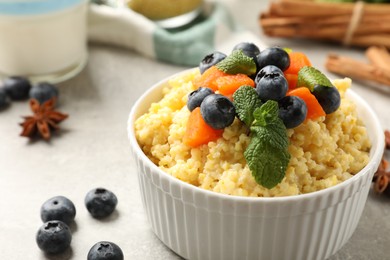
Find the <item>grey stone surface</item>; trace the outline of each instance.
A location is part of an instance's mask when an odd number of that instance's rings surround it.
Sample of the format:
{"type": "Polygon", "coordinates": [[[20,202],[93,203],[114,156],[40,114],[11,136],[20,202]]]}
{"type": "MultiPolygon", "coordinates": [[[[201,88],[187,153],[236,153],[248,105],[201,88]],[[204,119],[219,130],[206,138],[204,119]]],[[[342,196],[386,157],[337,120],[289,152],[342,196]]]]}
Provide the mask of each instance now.
{"type": "MultiPolygon", "coordinates": [[[[19,137],[21,116],[31,114],[27,102],[14,102],[7,110],[0,112],[0,231],[1,259],[59,259],[86,259],[87,252],[94,243],[103,240],[113,241],[123,249],[127,259],[180,259],[154,236],[151,230],[141,204],[135,166],[130,154],[126,130],[127,117],[134,102],[142,93],[156,82],[186,68],[159,62],[146,58],[130,50],[99,45],[89,45],[89,61],[85,69],[74,78],[60,84],[60,110],[71,116],[61,124],[62,131],[49,142],[39,141],[31,142],[25,138],[19,137]],[[39,213],[40,206],[47,199],[56,195],[64,195],[73,201],[77,209],[76,222],[71,226],[73,233],[72,249],[57,257],[46,256],[36,247],[35,234],[41,224],[39,213]],[[108,219],[99,221],[90,217],[84,205],[84,197],[89,190],[100,186],[111,190],[117,195],[119,202],[116,212],[108,219]]],[[[376,260],[389,259],[390,246],[390,198],[381,197],[371,192],[358,227],[349,242],[329,260],[362,259],[376,260]]],[[[257,21],[258,15],[267,5],[267,1],[248,0],[244,1],[226,0],[236,19],[260,37],[269,45],[287,46],[295,50],[306,52],[315,66],[324,71],[324,62],[328,53],[333,52],[363,59],[363,49],[349,49],[329,44],[299,40],[290,41],[263,36],[257,21]]],[[[389,91],[384,87],[373,89],[363,82],[354,82],[353,89],[365,98],[377,113],[384,128],[390,129],[390,114],[387,113],[390,99],[389,91]]]]}

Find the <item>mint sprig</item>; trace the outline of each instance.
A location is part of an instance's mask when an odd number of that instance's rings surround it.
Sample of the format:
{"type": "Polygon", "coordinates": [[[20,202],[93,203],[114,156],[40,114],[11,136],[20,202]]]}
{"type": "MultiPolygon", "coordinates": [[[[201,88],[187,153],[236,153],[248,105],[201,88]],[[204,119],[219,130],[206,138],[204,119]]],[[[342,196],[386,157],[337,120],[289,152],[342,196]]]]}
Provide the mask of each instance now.
{"type": "Polygon", "coordinates": [[[243,50],[234,50],[232,53],[223,60],[218,63],[217,63],[216,67],[220,70],[228,74],[241,74],[252,75],[256,73],[256,65],[253,59],[253,58],[247,56],[241,51],[243,50]]]}
{"type": "Polygon", "coordinates": [[[317,69],[311,66],[306,66],[302,68],[301,68],[299,72],[298,73],[298,77],[297,86],[301,86],[309,88],[312,92],[315,85],[320,85],[328,87],[332,87],[333,86],[329,79],[320,71],[317,69]]]}
{"type": "Polygon", "coordinates": [[[256,108],[260,107],[262,104],[262,102],[254,88],[250,86],[241,86],[239,89],[234,92],[233,97],[235,107],[238,118],[242,121],[248,126],[250,127],[251,126],[253,121],[254,121],[254,116],[253,114],[256,108]]]}
{"type": "Polygon", "coordinates": [[[272,146],[282,150],[287,148],[289,144],[285,126],[283,122],[278,115],[278,105],[276,101],[267,101],[261,108],[257,108],[254,113],[255,121],[250,129],[253,134],[254,132],[256,136],[264,140],[267,140],[272,146]]]}
{"type": "Polygon", "coordinates": [[[245,158],[253,176],[257,183],[269,189],[274,187],[281,182],[284,177],[290,158],[288,151],[288,145],[289,143],[286,128],[278,115],[278,102],[270,100],[263,104],[255,98],[254,94],[257,94],[254,89],[250,90],[247,86],[242,86],[233,95],[234,104],[239,118],[251,129],[251,140],[244,154],[245,158]]]}

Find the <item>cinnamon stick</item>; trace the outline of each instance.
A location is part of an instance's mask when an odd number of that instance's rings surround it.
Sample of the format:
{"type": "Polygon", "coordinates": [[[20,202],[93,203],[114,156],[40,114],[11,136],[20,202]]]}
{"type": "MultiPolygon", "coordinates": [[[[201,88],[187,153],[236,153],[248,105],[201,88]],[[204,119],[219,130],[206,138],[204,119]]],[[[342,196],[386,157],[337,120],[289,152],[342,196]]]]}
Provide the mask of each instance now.
{"type": "MultiPolygon", "coordinates": [[[[320,2],[312,1],[290,0],[281,0],[272,2],[270,6],[270,12],[277,14],[281,16],[313,16],[314,14],[317,16],[328,16],[329,14],[336,15],[352,15],[355,5],[355,3],[341,3],[320,2]]],[[[364,8],[366,14],[380,15],[381,14],[390,14],[390,9],[389,5],[385,4],[366,4],[364,8]]]]}
{"type": "Polygon", "coordinates": [[[351,58],[334,54],[329,54],[325,66],[328,71],[341,75],[362,80],[367,80],[372,81],[389,86],[390,86],[390,74],[389,74],[377,66],[372,64],[368,64],[351,58]]]}
{"type": "MultiPolygon", "coordinates": [[[[295,25],[299,25],[303,26],[312,24],[324,26],[325,25],[338,25],[342,24],[346,25],[350,23],[351,17],[350,15],[334,15],[326,17],[316,17],[310,16],[306,17],[294,16],[280,16],[270,13],[263,12],[260,17],[260,24],[265,27],[282,26],[288,25],[290,26],[295,25]]],[[[361,19],[361,24],[371,23],[379,25],[385,24],[386,22],[390,22],[390,14],[382,15],[375,15],[365,14],[361,19]]]]}
{"type": "Polygon", "coordinates": [[[362,47],[384,45],[382,46],[390,47],[390,35],[388,34],[373,34],[371,35],[359,36],[353,37],[351,45],[360,46],[362,47]]]}
{"type": "Polygon", "coordinates": [[[372,46],[366,50],[365,54],[371,63],[385,71],[390,74],[390,55],[388,51],[385,47],[381,46],[382,47],[376,46],[372,46]]]}
{"type": "Polygon", "coordinates": [[[366,47],[374,45],[382,45],[390,48],[390,4],[366,4],[357,8],[354,3],[322,3],[314,1],[302,0],[280,0],[271,2],[270,6],[268,11],[261,14],[259,22],[265,34],[269,36],[290,38],[297,37],[315,39],[341,43],[357,46],[366,47]],[[352,21],[351,17],[355,16],[360,17],[352,21]],[[350,26],[354,22],[358,22],[357,26],[350,26]]]}
{"type": "MultiPolygon", "coordinates": [[[[301,36],[310,37],[310,36],[317,37],[319,36],[335,38],[336,37],[343,37],[345,34],[349,24],[342,24],[331,26],[325,26],[314,24],[309,24],[300,26],[294,25],[276,26],[271,28],[268,26],[263,26],[264,33],[271,35],[287,35],[291,37],[301,36]]],[[[363,35],[384,34],[389,33],[390,38],[390,23],[388,24],[383,24],[379,25],[375,24],[366,24],[362,25],[355,30],[354,35],[363,35]]]]}

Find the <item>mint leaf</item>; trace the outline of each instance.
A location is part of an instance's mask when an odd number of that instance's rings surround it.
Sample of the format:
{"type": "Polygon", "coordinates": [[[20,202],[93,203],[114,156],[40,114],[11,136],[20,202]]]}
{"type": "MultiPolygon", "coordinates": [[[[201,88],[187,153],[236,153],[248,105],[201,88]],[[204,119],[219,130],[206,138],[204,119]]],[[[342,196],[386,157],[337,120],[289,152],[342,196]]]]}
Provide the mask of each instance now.
{"type": "Polygon", "coordinates": [[[315,85],[320,85],[328,87],[332,87],[333,86],[329,79],[320,71],[313,67],[309,66],[304,66],[306,67],[301,68],[299,72],[298,73],[298,77],[297,86],[301,86],[309,88],[311,92],[312,91],[315,85]]]}
{"type": "Polygon", "coordinates": [[[234,50],[232,53],[223,60],[218,63],[217,63],[216,67],[220,70],[228,74],[241,74],[252,75],[256,73],[256,65],[254,61],[251,57],[246,56],[242,51],[243,50],[234,50]]]}
{"type": "Polygon", "coordinates": [[[287,52],[289,55],[293,50],[291,48],[285,47],[282,49],[287,52]]]}
{"type": "Polygon", "coordinates": [[[278,119],[278,110],[279,112],[278,104],[276,101],[268,100],[264,105],[259,108],[256,109],[253,114],[255,119],[254,125],[266,126],[269,123],[278,119]],[[274,116],[276,115],[277,117],[274,116]]]}
{"type": "Polygon", "coordinates": [[[274,147],[270,144],[262,139],[254,136],[251,141],[248,147],[244,153],[246,159],[249,167],[257,183],[269,189],[274,187],[281,182],[285,175],[286,170],[289,162],[290,156],[287,150],[281,150],[274,147]]]}
{"type": "Polygon", "coordinates": [[[252,138],[248,147],[244,153],[244,156],[255,179],[259,184],[267,188],[272,188],[278,184],[284,177],[290,158],[288,151],[288,138],[285,126],[278,115],[278,103],[275,101],[269,100],[259,108],[256,108],[253,114],[255,119],[251,127],[252,138]]]}
{"type": "Polygon", "coordinates": [[[279,127],[276,125],[269,125],[265,127],[251,127],[252,137],[255,137],[264,140],[271,145],[276,148],[282,150],[288,147],[288,139],[286,135],[285,128],[279,127]]]}
{"type": "Polygon", "coordinates": [[[262,106],[254,111],[255,120],[250,130],[260,138],[266,140],[273,146],[279,149],[285,149],[288,145],[288,138],[286,134],[286,128],[283,122],[278,115],[279,111],[278,106],[278,102],[269,100],[262,106]]]}
{"type": "Polygon", "coordinates": [[[233,103],[236,109],[236,111],[238,118],[242,121],[249,127],[251,126],[253,121],[254,121],[254,117],[253,112],[254,112],[256,108],[261,107],[262,103],[256,91],[253,87],[249,86],[241,86],[233,95],[233,103]]]}

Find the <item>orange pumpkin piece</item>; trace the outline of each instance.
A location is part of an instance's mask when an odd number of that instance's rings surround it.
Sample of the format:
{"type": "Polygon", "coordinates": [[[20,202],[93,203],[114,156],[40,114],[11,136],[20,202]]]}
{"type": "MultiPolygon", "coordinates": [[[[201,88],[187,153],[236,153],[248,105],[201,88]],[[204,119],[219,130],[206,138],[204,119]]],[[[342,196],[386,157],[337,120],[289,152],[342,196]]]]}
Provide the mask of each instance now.
{"type": "Polygon", "coordinates": [[[195,79],[193,83],[196,88],[202,87],[206,87],[210,88],[215,91],[219,88],[218,87],[215,82],[217,78],[228,75],[230,74],[225,73],[217,68],[216,66],[213,66],[208,69],[199,77],[195,79]]]}
{"type": "Polygon", "coordinates": [[[304,53],[300,52],[291,52],[289,53],[290,61],[290,65],[288,69],[284,71],[284,75],[288,83],[289,89],[290,90],[294,89],[301,86],[297,86],[298,77],[298,73],[300,69],[306,66],[311,66],[311,62],[310,61],[304,53]]]}
{"type": "Polygon", "coordinates": [[[317,100],[315,96],[311,93],[309,89],[305,87],[300,87],[295,89],[288,92],[287,95],[292,96],[297,96],[303,99],[306,104],[307,108],[307,113],[306,120],[310,119],[314,119],[326,115],[320,104],[317,100]]]}
{"type": "Polygon", "coordinates": [[[207,144],[208,142],[217,140],[221,135],[222,137],[223,129],[219,130],[213,128],[206,123],[203,118],[200,111],[200,107],[196,107],[191,113],[188,120],[186,128],[186,132],[183,140],[185,144],[194,148],[199,146],[203,144],[207,144]]]}
{"type": "Polygon", "coordinates": [[[248,76],[244,74],[236,74],[234,75],[229,75],[220,77],[216,79],[216,84],[221,95],[230,96],[240,87],[244,85],[255,87],[255,82],[248,76]]]}
{"type": "Polygon", "coordinates": [[[289,53],[290,61],[290,65],[287,70],[284,71],[285,74],[295,74],[297,75],[300,69],[306,66],[311,66],[311,62],[310,61],[304,53],[300,52],[291,52],[289,53]]]}
{"type": "Polygon", "coordinates": [[[288,89],[291,90],[295,89],[297,86],[298,79],[298,75],[296,74],[286,74],[284,75],[288,83],[288,89]]]}

